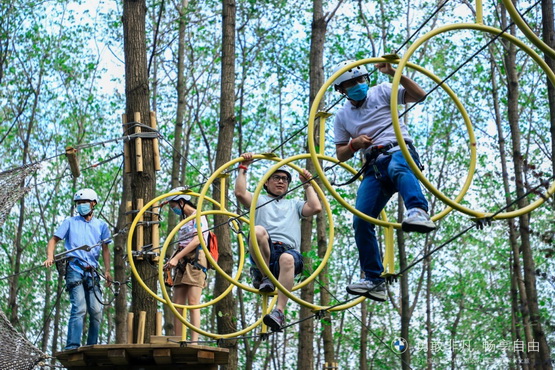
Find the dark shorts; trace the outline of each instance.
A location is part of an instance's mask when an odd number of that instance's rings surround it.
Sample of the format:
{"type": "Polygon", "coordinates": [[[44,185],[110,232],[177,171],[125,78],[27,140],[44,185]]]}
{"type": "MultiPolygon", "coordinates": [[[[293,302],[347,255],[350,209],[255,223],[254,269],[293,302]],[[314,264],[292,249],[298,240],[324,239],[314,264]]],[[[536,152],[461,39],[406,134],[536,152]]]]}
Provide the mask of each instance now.
{"type": "MultiPolygon", "coordinates": [[[[294,260],[295,271],[294,272],[295,276],[299,274],[303,271],[304,266],[303,259],[301,253],[290,246],[281,242],[273,242],[270,237],[269,241],[270,249],[270,264],[269,268],[272,273],[274,277],[279,278],[280,268],[279,263],[279,259],[283,253],[287,253],[293,256],[294,260]]],[[[250,260],[253,265],[256,266],[255,262],[251,254],[250,260]]]]}

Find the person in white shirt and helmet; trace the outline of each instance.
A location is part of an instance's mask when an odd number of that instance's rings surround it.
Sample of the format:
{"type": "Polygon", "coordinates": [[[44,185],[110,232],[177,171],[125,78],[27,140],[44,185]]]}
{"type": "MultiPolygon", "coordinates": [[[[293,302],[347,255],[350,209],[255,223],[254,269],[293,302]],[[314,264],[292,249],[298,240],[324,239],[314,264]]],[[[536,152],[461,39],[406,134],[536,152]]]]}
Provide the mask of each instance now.
{"type": "MultiPolygon", "coordinates": [[[[336,147],[336,156],[341,161],[346,161],[353,157],[355,153],[361,151],[366,163],[362,181],[358,190],[355,208],[368,216],[377,218],[393,194],[399,192],[408,210],[402,224],[402,231],[409,232],[429,233],[436,228],[428,213],[428,203],[422,192],[419,181],[411,170],[399,148],[392,123],[390,100],[392,88],[390,83],[383,83],[373,86],[368,85],[368,73],[363,64],[345,71],[334,82],[335,90],[347,98],[346,104],[336,112],[334,123],[334,140],[336,147]]],[[[365,276],[358,282],[346,287],[349,294],[362,295],[377,301],[385,301],[386,295],[384,280],[381,276],[383,267],[375,232],[376,226],[354,215],[353,223],[361,268],[365,276]]],[[[398,93],[398,102],[402,104],[419,101],[425,97],[426,93],[418,84],[406,76],[402,76],[398,93]]],[[[401,129],[404,140],[415,162],[420,166],[420,160],[406,126],[401,122],[401,129]]],[[[396,70],[388,63],[379,63],[374,66],[382,73],[393,76],[396,70]]],[[[351,60],[342,62],[335,66],[333,73],[354,62],[351,60]]]]}
{"type": "MultiPolygon", "coordinates": [[[[196,218],[192,218],[190,221],[181,226],[178,232],[178,246],[175,252],[165,265],[164,269],[175,269],[175,277],[173,280],[173,298],[175,303],[180,304],[195,305],[199,304],[203,288],[205,288],[207,284],[206,280],[207,258],[200,244],[199,236],[197,230],[196,218]]],[[[170,207],[175,214],[182,220],[192,215],[196,214],[196,206],[192,203],[190,194],[179,194],[168,198],[170,207]]],[[[200,325],[200,309],[191,309],[189,311],[191,324],[198,328],[200,325]]],[[[206,219],[203,215],[201,218],[201,227],[206,244],[207,243],[208,229],[208,224],[206,219]]],[[[181,337],[183,323],[176,317],[174,321],[176,335],[181,337]]],[[[198,333],[192,330],[190,333],[191,342],[198,342],[198,333]]],[[[170,190],[173,193],[185,190],[184,186],[170,190]]]]}

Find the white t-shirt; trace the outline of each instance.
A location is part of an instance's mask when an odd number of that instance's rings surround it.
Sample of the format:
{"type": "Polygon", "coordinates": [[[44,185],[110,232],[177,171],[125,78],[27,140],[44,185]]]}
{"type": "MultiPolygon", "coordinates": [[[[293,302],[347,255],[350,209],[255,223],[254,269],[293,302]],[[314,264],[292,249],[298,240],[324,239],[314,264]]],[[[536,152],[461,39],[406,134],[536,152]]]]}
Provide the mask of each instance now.
{"type": "Polygon", "coordinates": [[[273,198],[267,195],[263,194],[258,197],[257,206],[262,206],[256,210],[255,219],[255,225],[260,225],[264,227],[270,236],[273,242],[279,241],[294,247],[296,250],[300,250],[301,238],[301,228],[302,210],[305,202],[300,200],[295,200],[285,199],[275,200],[269,203],[273,198]]]}
{"type": "MultiPolygon", "coordinates": [[[[390,100],[392,83],[384,82],[369,89],[366,99],[361,106],[357,108],[348,100],[344,106],[337,111],[334,122],[335,144],[347,144],[350,140],[364,134],[372,138],[375,145],[386,145],[397,141],[392,123],[391,116],[390,100]]],[[[409,134],[406,126],[400,121],[401,130],[405,141],[413,141],[409,134]]],[[[399,104],[405,104],[405,89],[400,86],[398,90],[398,100],[399,104]]]]}

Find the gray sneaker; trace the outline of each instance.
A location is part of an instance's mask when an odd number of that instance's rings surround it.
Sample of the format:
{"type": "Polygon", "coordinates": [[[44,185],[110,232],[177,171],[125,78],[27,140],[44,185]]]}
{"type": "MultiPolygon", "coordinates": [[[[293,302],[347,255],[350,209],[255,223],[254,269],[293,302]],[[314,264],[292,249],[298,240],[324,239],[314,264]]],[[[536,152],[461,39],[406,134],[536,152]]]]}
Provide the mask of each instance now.
{"type": "Polygon", "coordinates": [[[375,282],[365,279],[361,279],[359,282],[348,285],[346,290],[349,294],[366,296],[366,297],[376,301],[382,302],[386,300],[386,293],[385,282],[375,282]]]}
{"type": "Polygon", "coordinates": [[[268,293],[273,292],[275,289],[274,284],[270,281],[268,277],[263,277],[261,282],[259,286],[259,292],[268,293]]]}
{"type": "Polygon", "coordinates": [[[264,324],[271,328],[272,331],[280,331],[283,326],[285,322],[285,317],[283,313],[279,310],[278,309],[274,309],[271,313],[264,316],[263,320],[264,324]]]}
{"type": "Polygon", "coordinates": [[[405,218],[402,223],[402,230],[405,232],[409,232],[428,233],[436,229],[436,227],[433,221],[431,221],[430,217],[427,212],[419,208],[413,208],[408,210],[405,218]]]}
{"type": "Polygon", "coordinates": [[[251,266],[250,269],[250,275],[252,280],[252,284],[255,289],[259,289],[263,278],[261,273],[259,269],[257,267],[251,266]]]}

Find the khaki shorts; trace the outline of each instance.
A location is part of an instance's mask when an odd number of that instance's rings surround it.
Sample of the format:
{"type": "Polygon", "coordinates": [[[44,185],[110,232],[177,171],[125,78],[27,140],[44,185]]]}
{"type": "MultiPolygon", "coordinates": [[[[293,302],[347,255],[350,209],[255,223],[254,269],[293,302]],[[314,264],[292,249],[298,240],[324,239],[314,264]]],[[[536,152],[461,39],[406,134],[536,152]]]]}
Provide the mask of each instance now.
{"type": "MultiPolygon", "coordinates": [[[[194,260],[196,254],[196,250],[187,255],[180,261],[185,267],[185,271],[182,271],[176,268],[176,274],[174,280],[174,286],[185,285],[196,286],[204,289],[207,285],[206,278],[206,274],[203,270],[199,269],[192,264],[185,261],[194,260]]],[[[198,262],[201,266],[207,266],[207,260],[204,251],[202,249],[199,251],[198,262]]]]}

